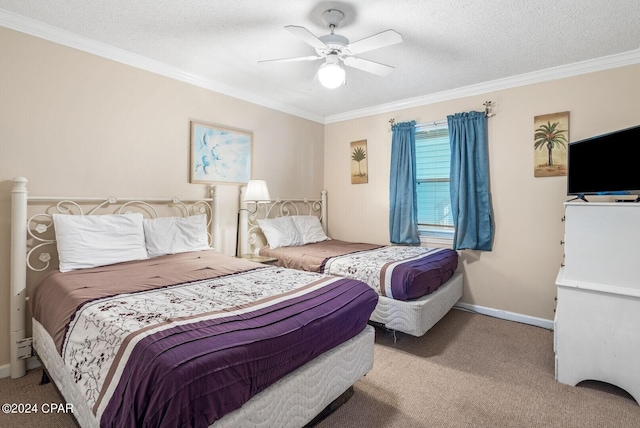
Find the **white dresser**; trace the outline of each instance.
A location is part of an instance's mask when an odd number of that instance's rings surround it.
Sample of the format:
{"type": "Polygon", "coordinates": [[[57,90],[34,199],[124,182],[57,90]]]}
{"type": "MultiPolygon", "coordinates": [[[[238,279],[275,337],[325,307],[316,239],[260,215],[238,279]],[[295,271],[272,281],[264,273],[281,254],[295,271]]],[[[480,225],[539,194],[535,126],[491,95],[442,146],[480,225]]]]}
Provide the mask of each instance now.
{"type": "Polygon", "coordinates": [[[557,277],[557,304],[554,331],[554,347],[556,358],[556,380],[573,386],[584,380],[595,380],[610,383],[628,391],[640,404],[640,203],[619,203],[567,202],[565,206],[565,262],[557,277]]]}

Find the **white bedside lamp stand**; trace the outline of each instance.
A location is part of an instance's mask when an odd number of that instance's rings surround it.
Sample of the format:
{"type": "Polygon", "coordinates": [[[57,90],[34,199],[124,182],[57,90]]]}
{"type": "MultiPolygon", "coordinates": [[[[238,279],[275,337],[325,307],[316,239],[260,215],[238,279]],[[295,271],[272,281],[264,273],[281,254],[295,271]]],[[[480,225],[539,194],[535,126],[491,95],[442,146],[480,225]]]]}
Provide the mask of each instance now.
{"type": "MultiPolygon", "coordinates": [[[[240,222],[241,211],[246,211],[245,215],[257,213],[258,207],[258,203],[269,203],[271,200],[266,182],[265,180],[250,180],[244,190],[244,193],[242,199],[242,203],[252,203],[255,205],[255,209],[251,211],[246,208],[240,208],[238,212],[238,219],[236,239],[236,256],[240,255],[241,249],[239,245],[240,233],[240,224],[246,224],[246,222],[240,222]]],[[[243,235],[247,232],[244,230],[243,235]]],[[[241,188],[241,195],[243,192],[241,188]]]]}

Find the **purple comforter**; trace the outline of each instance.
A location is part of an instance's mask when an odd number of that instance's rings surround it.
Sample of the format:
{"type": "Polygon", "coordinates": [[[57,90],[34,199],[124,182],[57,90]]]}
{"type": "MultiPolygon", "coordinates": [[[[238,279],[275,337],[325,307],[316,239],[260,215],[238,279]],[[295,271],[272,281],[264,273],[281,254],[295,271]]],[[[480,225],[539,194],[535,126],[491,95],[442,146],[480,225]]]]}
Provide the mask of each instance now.
{"type": "Polygon", "coordinates": [[[124,427],[145,426],[206,427],[225,414],[238,408],[252,397],[276,381],[324,352],[353,337],[362,330],[375,306],[377,298],[371,289],[358,281],[341,279],[307,295],[243,314],[179,326],[145,337],[135,347],[115,392],[102,417],[103,426],[124,427]]]}
{"type": "MultiPolygon", "coordinates": [[[[426,257],[411,259],[396,265],[391,274],[391,282],[390,287],[392,291],[392,298],[399,300],[409,300],[421,297],[429,294],[435,291],[453,276],[457,268],[459,255],[456,251],[449,249],[442,249],[426,257]]],[[[384,291],[389,287],[381,287],[384,291]]]]}

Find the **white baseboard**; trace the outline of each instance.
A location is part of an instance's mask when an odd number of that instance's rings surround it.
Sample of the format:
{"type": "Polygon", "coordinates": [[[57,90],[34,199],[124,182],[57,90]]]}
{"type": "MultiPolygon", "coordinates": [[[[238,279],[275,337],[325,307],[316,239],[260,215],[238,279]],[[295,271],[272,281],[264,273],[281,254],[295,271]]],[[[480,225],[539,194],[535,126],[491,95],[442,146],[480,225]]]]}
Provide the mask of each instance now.
{"type": "MultiPolygon", "coordinates": [[[[30,357],[32,358],[27,359],[27,370],[29,370],[40,367],[41,365],[40,361],[35,357],[30,357]]],[[[10,377],[10,364],[6,364],[1,366],[0,367],[0,379],[10,377]]]]}
{"type": "Polygon", "coordinates": [[[454,305],[455,308],[485,315],[497,318],[521,323],[535,326],[551,330],[553,330],[554,324],[553,320],[544,319],[497,309],[464,303],[459,302],[454,305]]]}

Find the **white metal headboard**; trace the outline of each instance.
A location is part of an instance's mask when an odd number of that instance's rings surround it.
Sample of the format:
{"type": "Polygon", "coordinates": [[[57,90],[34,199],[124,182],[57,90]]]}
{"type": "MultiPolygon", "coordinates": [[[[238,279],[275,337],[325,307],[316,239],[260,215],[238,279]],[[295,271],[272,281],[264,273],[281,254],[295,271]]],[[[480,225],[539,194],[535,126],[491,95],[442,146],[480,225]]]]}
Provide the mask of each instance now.
{"type": "Polygon", "coordinates": [[[39,273],[45,272],[57,266],[57,252],[52,215],[56,213],[78,215],[117,214],[132,212],[141,212],[145,218],[156,218],[161,216],[159,211],[168,215],[185,217],[189,215],[202,214],[207,215],[207,225],[210,245],[220,249],[220,238],[217,208],[217,194],[214,186],[210,190],[211,198],[181,200],[177,198],[144,198],[52,197],[28,196],[26,177],[13,178],[13,185],[11,199],[11,264],[10,287],[11,291],[10,304],[10,370],[12,379],[26,375],[26,360],[20,357],[19,347],[26,339],[27,316],[26,303],[28,299],[27,292],[27,275],[29,271],[39,273]]]}
{"type": "Polygon", "coordinates": [[[322,189],[320,198],[314,199],[305,198],[301,199],[285,199],[279,198],[272,202],[266,203],[260,202],[256,204],[243,202],[245,189],[243,186],[240,191],[240,203],[241,209],[239,219],[239,254],[255,254],[262,246],[266,245],[266,240],[259,225],[257,220],[261,219],[274,218],[285,216],[300,215],[313,215],[318,216],[325,233],[328,233],[327,220],[327,191],[322,189]]]}

